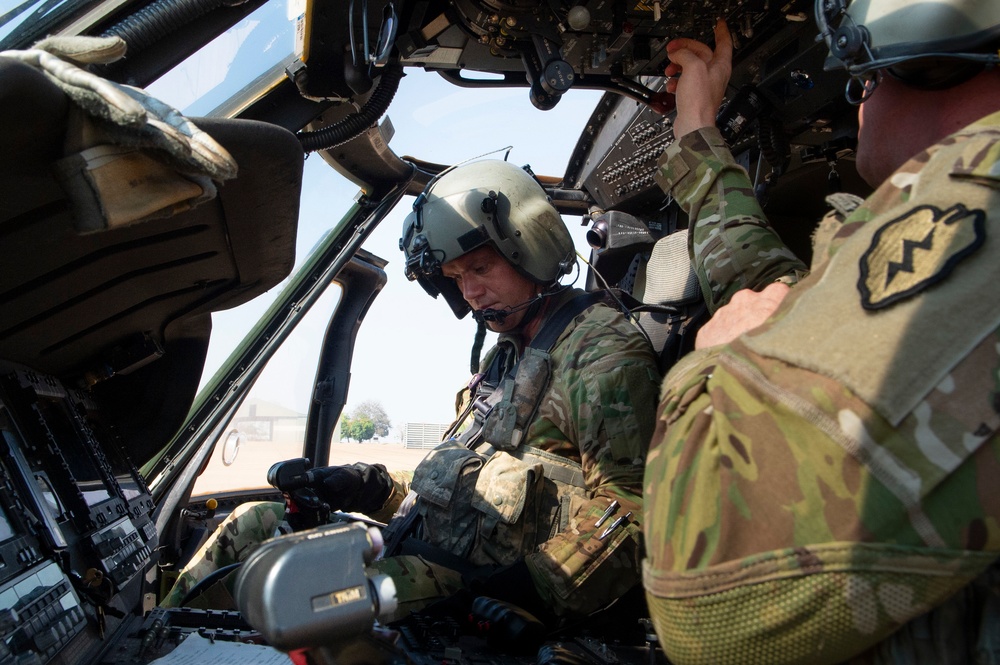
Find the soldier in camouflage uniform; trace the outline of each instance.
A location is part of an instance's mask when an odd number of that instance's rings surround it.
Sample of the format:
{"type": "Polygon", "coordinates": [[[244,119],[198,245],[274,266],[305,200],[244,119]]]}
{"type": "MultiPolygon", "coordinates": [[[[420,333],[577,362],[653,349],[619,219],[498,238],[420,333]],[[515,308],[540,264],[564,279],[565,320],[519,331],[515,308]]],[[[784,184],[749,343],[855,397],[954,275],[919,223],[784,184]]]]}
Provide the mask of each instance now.
{"type": "MultiPolygon", "coordinates": [[[[385,531],[389,556],[373,563],[374,571],[394,577],[400,616],[462,590],[514,603],[544,619],[558,620],[588,614],[610,604],[640,582],[641,485],[647,447],[652,434],[660,377],[651,344],[631,322],[601,299],[558,282],[575,268],[575,249],[564,223],[532,175],[504,161],[485,160],[458,167],[431,183],[406,220],[400,245],[407,257],[407,275],[435,296],[442,295],[459,318],[472,310],[477,321],[500,335],[465,395],[464,406],[448,440],[432,451],[413,473],[389,473],[379,465],[356,464],[315,470],[315,492],[334,509],[362,512],[390,523],[385,531]]],[[[228,555],[205,551],[198,557],[229,560],[228,555]]],[[[236,541],[217,537],[205,550],[236,541]]],[[[181,584],[190,588],[192,579],[184,574],[181,584]]]]}
{"type": "Polygon", "coordinates": [[[699,334],[697,349],[666,376],[645,478],[646,553],[642,575],[656,631],[674,663],[1000,663],[1000,577],[996,564],[1000,543],[1000,434],[1000,300],[997,295],[1000,224],[1000,71],[985,66],[999,62],[1000,3],[965,0],[858,0],[846,10],[838,1],[817,3],[821,33],[854,80],[847,93],[862,106],[857,169],[877,190],[865,201],[841,197],[818,229],[810,275],[793,287],[771,284],[758,293],[731,289],[732,271],[748,271],[743,283],[761,288],[784,262],[777,239],[749,195],[749,180],[735,167],[712,123],[728,71],[732,43],[721,26],[715,52],[686,40],[668,45],[674,75],[681,69],[686,133],[670,150],[660,181],[692,214],[695,262],[718,315],[699,334]]]}
{"type": "MultiPolygon", "coordinates": [[[[562,617],[585,615],[607,605],[639,583],[641,478],[658,392],[659,376],[653,351],[644,336],[615,308],[557,281],[575,268],[575,249],[563,222],[531,174],[504,161],[486,160],[459,167],[432,183],[405,222],[401,245],[407,257],[407,274],[433,295],[442,295],[459,318],[471,309],[479,324],[499,333],[498,342],[483,361],[449,441],[436,448],[412,474],[410,523],[397,516],[387,529],[388,541],[402,540],[421,555],[395,556],[376,563],[380,572],[393,572],[401,601],[414,608],[441,594],[436,588],[416,589],[417,569],[450,581],[437,585],[448,591],[471,585],[472,592],[514,602],[538,614],[562,617]],[[460,582],[445,555],[436,562],[434,553],[447,553],[463,575],[460,582]],[[576,303],[571,316],[554,324],[562,311],[576,303]],[[501,296],[498,284],[520,285],[501,296]],[[533,345],[548,333],[553,340],[537,348],[533,345]],[[620,517],[619,528],[607,529],[620,517]]],[[[407,488],[397,479],[387,508],[399,503],[407,488]]]]}

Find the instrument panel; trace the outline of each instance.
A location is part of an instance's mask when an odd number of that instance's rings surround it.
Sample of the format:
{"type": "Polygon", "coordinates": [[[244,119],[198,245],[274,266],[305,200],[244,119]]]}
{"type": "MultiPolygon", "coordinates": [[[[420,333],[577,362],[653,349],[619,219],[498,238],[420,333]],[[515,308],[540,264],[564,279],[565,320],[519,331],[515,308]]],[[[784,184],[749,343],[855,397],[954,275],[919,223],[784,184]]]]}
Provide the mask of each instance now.
{"type": "Polygon", "coordinates": [[[0,660],[14,662],[74,662],[95,647],[127,613],[123,600],[151,563],[158,539],[151,517],[153,503],[149,490],[89,395],[77,388],[66,386],[56,378],[9,365],[0,368],[0,522],[0,660]]]}

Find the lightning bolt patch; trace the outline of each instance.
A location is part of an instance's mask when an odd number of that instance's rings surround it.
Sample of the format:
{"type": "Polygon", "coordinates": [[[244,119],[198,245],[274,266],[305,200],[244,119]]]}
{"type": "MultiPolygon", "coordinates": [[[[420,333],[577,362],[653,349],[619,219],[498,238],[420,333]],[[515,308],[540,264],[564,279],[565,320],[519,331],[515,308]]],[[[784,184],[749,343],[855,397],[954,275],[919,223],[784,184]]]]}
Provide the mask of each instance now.
{"type": "Polygon", "coordinates": [[[985,212],[981,210],[968,210],[960,203],[946,210],[927,205],[915,207],[901,216],[888,222],[874,234],[871,245],[861,258],[858,287],[862,297],[862,307],[872,310],[881,309],[917,293],[948,276],[956,264],[981,246],[985,238],[985,212]]]}

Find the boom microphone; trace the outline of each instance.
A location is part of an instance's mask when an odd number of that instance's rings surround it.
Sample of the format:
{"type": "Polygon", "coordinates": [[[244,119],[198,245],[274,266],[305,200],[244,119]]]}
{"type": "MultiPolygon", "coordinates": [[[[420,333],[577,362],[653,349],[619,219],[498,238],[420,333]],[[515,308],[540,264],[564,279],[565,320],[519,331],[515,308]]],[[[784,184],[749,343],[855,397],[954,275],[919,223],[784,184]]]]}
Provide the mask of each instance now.
{"type": "Polygon", "coordinates": [[[556,294],[567,287],[564,285],[559,285],[552,290],[543,292],[538,294],[532,298],[516,306],[502,309],[493,309],[489,308],[480,310],[476,310],[472,312],[473,319],[479,322],[495,322],[502,326],[507,317],[512,314],[528,308],[545,298],[556,294]]]}

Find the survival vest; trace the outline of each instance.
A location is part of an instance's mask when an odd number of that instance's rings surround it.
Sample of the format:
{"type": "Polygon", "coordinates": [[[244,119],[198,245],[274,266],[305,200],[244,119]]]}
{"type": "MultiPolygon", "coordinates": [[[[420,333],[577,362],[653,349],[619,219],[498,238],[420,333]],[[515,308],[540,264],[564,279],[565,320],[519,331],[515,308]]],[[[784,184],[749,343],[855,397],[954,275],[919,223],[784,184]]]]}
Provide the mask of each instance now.
{"type": "Polygon", "coordinates": [[[485,371],[473,379],[469,404],[444,442],[431,451],[415,470],[410,490],[417,495],[416,503],[405,518],[395,518],[386,530],[386,555],[416,553],[461,572],[482,565],[508,565],[531,552],[566,526],[574,498],[582,499],[585,495],[583,472],[578,463],[540,449],[520,445],[551,379],[551,351],[568,324],[585,309],[606,299],[606,293],[599,291],[572,296],[549,317],[518,360],[514,348],[498,348],[485,371]],[[471,415],[473,422],[460,434],[453,430],[471,415]]]}

